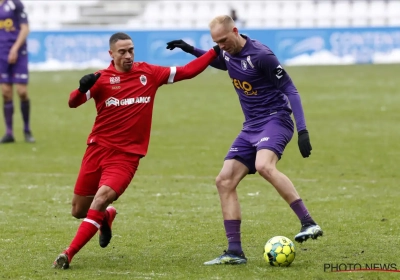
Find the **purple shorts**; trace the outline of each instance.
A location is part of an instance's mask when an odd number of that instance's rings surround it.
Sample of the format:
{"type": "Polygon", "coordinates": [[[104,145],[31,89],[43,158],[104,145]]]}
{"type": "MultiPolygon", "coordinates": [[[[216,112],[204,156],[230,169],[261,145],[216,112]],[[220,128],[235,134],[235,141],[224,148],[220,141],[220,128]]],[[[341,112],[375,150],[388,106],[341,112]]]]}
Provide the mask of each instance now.
{"type": "Polygon", "coordinates": [[[18,58],[15,64],[9,64],[7,60],[9,56],[4,54],[0,56],[0,84],[4,83],[11,84],[28,84],[28,54],[26,50],[21,50],[18,55],[18,58]]]}
{"type": "Polygon", "coordinates": [[[265,122],[257,128],[244,128],[234,141],[228,153],[225,158],[225,160],[231,159],[235,159],[244,164],[249,170],[249,174],[253,174],[256,173],[255,163],[257,151],[264,149],[268,149],[274,152],[278,157],[280,159],[285,148],[292,138],[294,131],[294,123],[289,113],[281,112],[267,118],[265,122]]]}

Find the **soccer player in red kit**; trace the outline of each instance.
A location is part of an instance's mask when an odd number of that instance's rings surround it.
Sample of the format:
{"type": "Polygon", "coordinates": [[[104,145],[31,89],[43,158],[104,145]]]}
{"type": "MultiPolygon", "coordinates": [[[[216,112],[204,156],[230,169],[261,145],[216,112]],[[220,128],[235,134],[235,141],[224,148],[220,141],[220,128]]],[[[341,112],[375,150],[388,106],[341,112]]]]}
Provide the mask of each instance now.
{"type": "Polygon", "coordinates": [[[154,100],[157,89],[162,85],[193,78],[204,70],[219,55],[219,47],[215,46],[202,56],[181,67],[164,67],[153,65],[143,62],[134,62],[134,46],[131,38],[126,33],[115,33],[110,38],[110,48],[109,53],[112,59],[110,66],[106,69],[81,77],[79,88],[71,92],[69,102],[70,108],[75,108],[83,104],[92,97],[96,103],[97,115],[92,131],[87,140],[87,147],[76,183],[72,203],[72,215],[77,218],[84,218],[74,238],[67,249],[60,254],[53,263],[54,268],[68,269],[73,256],[100,230],[99,241],[101,247],[107,247],[112,237],[111,226],[116,214],[116,209],[109,205],[119,197],[126,189],[130,183],[138,167],[140,158],[145,156],[148,149],[154,100]]]}

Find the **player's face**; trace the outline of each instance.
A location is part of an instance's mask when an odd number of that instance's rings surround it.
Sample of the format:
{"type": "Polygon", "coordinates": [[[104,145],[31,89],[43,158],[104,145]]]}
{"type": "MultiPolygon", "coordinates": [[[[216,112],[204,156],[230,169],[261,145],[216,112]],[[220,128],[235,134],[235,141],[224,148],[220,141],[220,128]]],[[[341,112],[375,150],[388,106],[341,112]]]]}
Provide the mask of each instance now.
{"type": "Polygon", "coordinates": [[[130,40],[118,40],[118,41],[114,43],[109,51],[109,53],[114,62],[116,70],[123,72],[127,72],[131,70],[134,59],[134,46],[132,41],[130,40]]]}
{"type": "Polygon", "coordinates": [[[216,25],[210,29],[211,36],[214,42],[217,43],[221,50],[223,50],[227,52],[232,55],[238,53],[241,49],[240,45],[238,29],[234,27],[230,29],[223,25],[219,24],[216,25]]]}

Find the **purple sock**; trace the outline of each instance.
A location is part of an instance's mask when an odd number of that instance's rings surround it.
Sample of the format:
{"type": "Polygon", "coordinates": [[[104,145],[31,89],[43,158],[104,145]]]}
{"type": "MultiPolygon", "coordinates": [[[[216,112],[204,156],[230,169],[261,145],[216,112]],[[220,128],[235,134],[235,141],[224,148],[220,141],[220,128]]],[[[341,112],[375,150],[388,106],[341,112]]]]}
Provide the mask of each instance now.
{"type": "Polygon", "coordinates": [[[243,251],[241,245],[241,231],[240,233],[241,220],[224,220],[224,223],[226,234],[228,241],[228,251],[232,251],[241,254],[243,251]]]}
{"type": "Polygon", "coordinates": [[[5,101],[3,107],[4,116],[6,127],[6,134],[11,135],[13,135],[13,114],[14,110],[13,101],[5,101]]]}
{"type": "Polygon", "coordinates": [[[21,111],[24,124],[24,132],[30,132],[29,120],[30,110],[30,101],[28,100],[24,101],[21,101],[21,111]]]}
{"type": "Polygon", "coordinates": [[[302,200],[303,199],[298,199],[296,200],[290,204],[290,206],[294,212],[295,212],[299,219],[302,224],[315,224],[314,220],[311,217],[309,213],[302,200]]]}

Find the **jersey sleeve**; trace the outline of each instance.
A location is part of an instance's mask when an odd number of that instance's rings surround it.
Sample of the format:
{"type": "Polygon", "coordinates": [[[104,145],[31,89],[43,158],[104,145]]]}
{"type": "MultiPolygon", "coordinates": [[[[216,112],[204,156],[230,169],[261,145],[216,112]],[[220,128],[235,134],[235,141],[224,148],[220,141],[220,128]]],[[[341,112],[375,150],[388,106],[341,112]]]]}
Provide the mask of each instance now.
{"type": "MultiPolygon", "coordinates": [[[[221,51],[220,55],[216,58],[210,63],[210,66],[220,70],[222,70],[226,71],[227,69],[227,67],[225,61],[225,51],[221,51]]],[[[207,51],[196,48],[194,48],[194,50],[192,54],[197,57],[199,57],[206,53],[207,51]]]]}
{"type": "Polygon", "coordinates": [[[156,80],[159,86],[163,84],[172,84],[172,83],[192,78],[196,76],[206,69],[209,64],[218,56],[214,50],[215,49],[211,49],[203,55],[191,61],[187,64],[183,66],[174,67],[169,67],[153,66],[153,73],[155,74],[156,80]]]}
{"type": "MultiPolygon", "coordinates": [[[[100,91],[101,85],[100,87],[101,81],[101,76],[92,87],[91,89],[90,89],[85,93],[80,92],[78,89],[73,90],[70,94],[69,101],[68,103],[70,108],[74,108],[78,107],[83,104],[87,101],[92,98],[96,98],[100,91]]],[[[94,73],[97,74],[98,72],[94,73]]]]}
{"type": "Polygon", "coordinates": [[[15,9],[14,11],[17,16],[20,25],[21,24],[28,24],[28,17],[23,4],[20,0],[13,0],[12,3],[14,3],[15,7],[15,9]]]}
{"type": "Polygon", "coordinates": [[[176,74],[177,68],[178,67],[166,67],[154,65],[152,65],[153,75],[154,75],[157,86],[160,86],[164,84],[171,84],[174,82],[174,78],[176,74]]]}
{"type": "Polygon", "coordinates": [[[306,125],[305,118],[300,96],[290,77],[286,72],[279,62],[275,55],[271,54],[267,54],[261,57],[260,56],[259,66],[262,72],[266,75],[267,79],[275,85],[282,93],[286,95],[289,101],[296,123],[297,132],[302,130],[306,129],[306,125]]]}
{"type": "Polygon", "coordinates": [[[291,78],[290,77],[286,72],[274,54],[270,54],[269,53],[259,56],[258,61],[258,66],[260,70],[264,73],[267,79],[279,89],[284,85],[289,82],[291,82],[291,78]]]}

